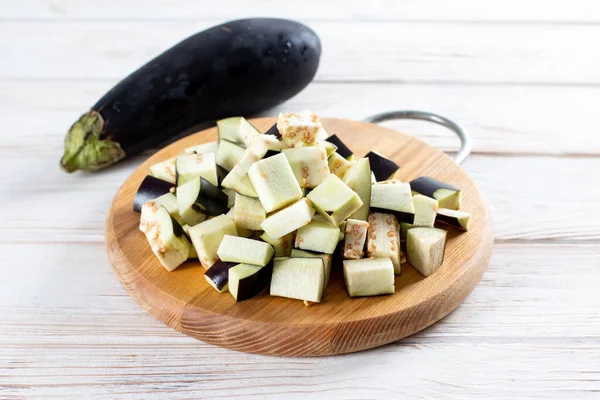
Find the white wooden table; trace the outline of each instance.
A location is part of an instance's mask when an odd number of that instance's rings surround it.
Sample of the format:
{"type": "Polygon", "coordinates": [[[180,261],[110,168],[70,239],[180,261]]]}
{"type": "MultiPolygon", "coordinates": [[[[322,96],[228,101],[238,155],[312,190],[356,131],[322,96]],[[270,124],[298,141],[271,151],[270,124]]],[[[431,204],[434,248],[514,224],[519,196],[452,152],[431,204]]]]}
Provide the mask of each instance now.
{"type": "MultiPolygon", "coordinates": [[[[0,398],[91,398],[396,399],[599,399],[600,391],[600,143],[597,118],[600,101],[600,9],[595,0],[482,2],[476,1],[336,1],[303,0],[301,5],[279,0],[210,2],[162,0],[3,0],[0,9],[0,246],[3,256],[0,278],[0,398]],[[250,355],[213,347],[173,331],[144,312],[121,288],[104,254],[104,216],[117,189],[143,156],[99,173],[66,175],[58,169],[63,136],[72,122],[119,79],[185,36],[231,18],[268,15],[296,18],[312,26],[322,38],[324,53],[317,79],[301,94],[267,115],[283,110],[310,109],[319,115],[357,119],[385,110],[409,108],[438,112],[464,124],[474,136],[474,153],[464,165],[488,198],[496,224],[496,243],[489,271],[461,307],[438,324],[401,342],[358,354],[318,359],[286,359],[250,355]]],[[[458,145],[451,133],[426,124],[403,122],[389,125],[449,151],[458,145]]]]}

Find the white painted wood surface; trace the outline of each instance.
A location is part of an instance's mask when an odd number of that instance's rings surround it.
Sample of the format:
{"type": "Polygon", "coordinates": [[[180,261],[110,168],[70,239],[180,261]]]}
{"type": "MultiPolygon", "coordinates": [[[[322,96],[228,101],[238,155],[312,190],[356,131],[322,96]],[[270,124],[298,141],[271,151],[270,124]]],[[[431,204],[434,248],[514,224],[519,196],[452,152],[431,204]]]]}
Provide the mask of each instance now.
{"type": "MultiPolygon", "coordinates": [[[[0,9],[0,212],[0,247],[4,258],[0,278],[0,398],[90,398],[397,399],[596,399],[600,397],[600,206],[600,143],[596,116],[600,91],[600,9],[595,1],[478,2],[467,0],[302,2],[302,6],[282,0],[205,2],[164,0],[147,1],[3,0],[0,9]],[[144,157],[137,158],[97,174],[66,175],[58,170],[63,135],[70,124],[117,80],[166,47],[189,34],[226,19],[261,15],[295,17],[310,24],[323,38],[324,56],[315,84],[276,110],[309,108],[322,115],[358,119],[380,111],[403,108],[432,110],[456,119],[473,133],[475,154],[464,164],[490,202],[496,224],[496,242],[491,264],[480,285],[455,312],[436,325],[399,343],[357,354],[319,359],[285,359],[249,355],[213,347],[170,330],[140,309],[121,287],[108,264],[103,245],[103,220],[115,190],[144,157]]],[[[400,122],[388,124],[450,151],[458,144],[449,132],[423,124],[400,122]]]]}

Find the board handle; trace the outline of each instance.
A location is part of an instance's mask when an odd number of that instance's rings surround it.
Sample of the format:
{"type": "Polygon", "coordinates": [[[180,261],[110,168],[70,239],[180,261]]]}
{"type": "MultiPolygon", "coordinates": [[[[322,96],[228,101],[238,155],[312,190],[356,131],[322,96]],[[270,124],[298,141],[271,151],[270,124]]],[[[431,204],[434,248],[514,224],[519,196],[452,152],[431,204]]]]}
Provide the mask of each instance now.
{"type": "Polygon", "coordinates": [[[373,123],[377,123],[390,120],[403,119],[421,120],[435,123],[443,126],[454,132],[459,138],[461,142],[461,147],[453,158],[453,161],[460,165],[464,162],[471,152],[472,142],[471,136],[462,128],[454,122],[442,116],[433,113],[413,110],[400,110],[398,111],[393,111],[376,114],[363,119],[366,122],[373,123]]]}

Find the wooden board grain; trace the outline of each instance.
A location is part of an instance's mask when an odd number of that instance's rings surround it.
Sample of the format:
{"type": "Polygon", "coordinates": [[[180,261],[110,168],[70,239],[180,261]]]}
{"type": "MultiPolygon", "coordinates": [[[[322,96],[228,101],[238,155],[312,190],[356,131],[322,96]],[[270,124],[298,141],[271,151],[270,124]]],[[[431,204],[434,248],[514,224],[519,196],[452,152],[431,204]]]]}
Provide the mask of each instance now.
{"type": "MultiPolygon", "coordinates": [[[[291,356],[316,356],[349,353],[379,346],[404,338],[434,323],[456,308],[479,281],[489,261],[493,239],[492,223],[486,207],[476,187],[464,171],[441,152],[416,139],[376,125],[351,121],[330,119],[323,122],[328,132],[338,134],[359,156],[373,148],[402,165],[398,178],[408,180],[424,174],[431,175],[463,189],[464,209],[472,213],[473,223],[469,233],[450,232],[444,265],[433,275],[426,279],[405,263],[402,276],[396,277],[396,293],[391,296],[352,299],[347,295],[340,271],[334,271],[322,303],[306,308],[298,301],[267,296],[265,292],[253,298],[237,304],[230,295],[217,293],[203,278],[204,269],[196,262],[188,262],[170,274],[158,263],[138,227],[139,216],[131,207],[135,192],[151,164],[181,152],[190,145],[216,139],[216,129],[212,128],[185,138],[167,147],[150,158],[132,174],[116,195],[106,221],[106,243],[109,257],[121,282],[133,298],[149,312],[168,325],[184,333],[216,345],[254,353],[291,356]]],[[[276,121],[272,117],[252,121],[263,132],[276,121]]]]}

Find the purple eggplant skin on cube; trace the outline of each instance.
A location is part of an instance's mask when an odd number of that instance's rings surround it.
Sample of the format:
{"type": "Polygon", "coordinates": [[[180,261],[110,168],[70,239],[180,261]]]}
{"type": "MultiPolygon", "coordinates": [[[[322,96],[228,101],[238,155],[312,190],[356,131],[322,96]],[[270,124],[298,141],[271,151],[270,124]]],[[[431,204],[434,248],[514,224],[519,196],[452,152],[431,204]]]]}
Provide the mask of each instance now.
{"type": "Polygon", "coordinates": [[[269,286],[274,263],[272,258],[269,263],[254,274],[247,277],[239,281],[239,283],[236,301],[242,301],[253,297],[262,291],[264,288],[269,286]]]}
{"type": "Polygon", "coordinates": [[[370,151],[365,157],[369,159],[371,169],[375,177],[378,182],[388,180],[392,178],[400,168],[398,164],[374,151],[370,151]]]}
{"type": "Polygon", "coordinates": [[[436,222],[440,222],[454,227],[460,230],[465,231],[469,231],[470,219],[470,213],[455,210],[440,208],[437,213],[436,218],[436,222]]]}
{"type": "Polygon", "coordinates": [[[410,183],[412,191],[428,197],[436,199],[439,203],[439,207],[457,210],[461,205],[461,191],[457,188],[428,176],[422,176],[411,181],[410,183]]]}
{"type": "Polygon", "coordinates": [[[338,136],[334,134],[334,135],[329,136],[326,140],[327,142],[331,143],[337,147],[337,148],[336,152],[341,156],[348,160],[352,159],[354,153],[348,148],[338,136]]]}
{"type": "Polygon", "coordinates": [[[71,127],[65,140],[65,151],[59,165],[66,172],[99,170],[125,158],[155,147],[197,124],[237,115],[250,115],[273,107],[293,97],[311,82],[318,68],[322,45],[315,32],[299,22],[274,18],[251,18],[228,22],[198,33],[182,41],[147,63],[121,81],[107,93],[71,127]]]}
{"type": "Polygon", "coordinates": [[[427,176],[423,176],[410,181],[411,189],[414,191],[425,196],[433,198],[436,191],[440,189],[448,189],[454,191],[460,191],[457,188],[450,185],[427,176]]]}
{"type": "Polygon", "coordinates": [[[211,281],[216,290],[222,291],[224,287],[228,284],[228,270],[238,264],[234,262],[226,262],[219,260],[209,268],[205,272],[205,278],[211,281]]]}
{"type": "Polygon", "coordinates": [[[133,210],[137,212],[141,212],[142,205],[148,201],[152,200],[165,194],[174,191],[174,185],[171,183],[148,175],[143,180],[138,189],[134,198],[133,210]]]}
{"type": "Polygon", "coordinates": [[[372,207],[369,209],[373,212],[375,212],[387,214],[392,214],[397,218],[398,222],[402,223],[402,222],[410,224],[414,223],[415,213],[397,211],[383,208],[376,207],[372,207]]]}
{"type": "Polygon", "coordinates": [[[277,123],[274,124],[274,125],[265,132],[266,133],[264,134],[276,136],[274,137],[279,138],[281,137],[281,133],[279,131],[277,127],[277,123]]]}

